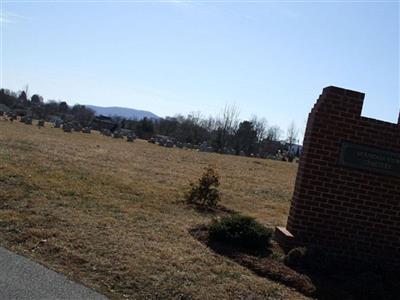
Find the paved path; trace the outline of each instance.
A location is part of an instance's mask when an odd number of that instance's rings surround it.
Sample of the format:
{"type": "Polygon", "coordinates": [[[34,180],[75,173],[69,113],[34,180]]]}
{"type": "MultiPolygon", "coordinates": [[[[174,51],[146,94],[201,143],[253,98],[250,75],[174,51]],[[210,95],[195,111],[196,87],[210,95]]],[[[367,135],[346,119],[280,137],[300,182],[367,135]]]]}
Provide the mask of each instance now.
{"type": "Polygon", "coordinates": [[[59,299],[78,300],[82,299],[86,300],[93,299],[106,300],[106,297],[77,283],[71,281],[64,276],[48,269],[28,259],[0,247],[0,299],[5,300],[54,300],[59,299]]]}

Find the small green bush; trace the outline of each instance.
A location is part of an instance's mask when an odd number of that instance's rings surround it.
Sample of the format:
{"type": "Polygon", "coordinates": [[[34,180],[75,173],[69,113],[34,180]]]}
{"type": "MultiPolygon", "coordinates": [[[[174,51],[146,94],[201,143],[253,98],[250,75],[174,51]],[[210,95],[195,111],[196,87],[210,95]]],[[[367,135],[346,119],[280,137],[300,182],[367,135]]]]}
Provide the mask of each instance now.
{"type": "Polygon", "coordinates": [[[298,247],[290,250],[287,254],[284,259],[284,262],[287,266],[292,267],[302,267],[305,262],[307,254],[307,249],[304,247],[298,247]]]}
{"type": "Polygon", "coordinates": [[[288,253],[285,257],[284,262],[288,267],[295,268],[306,269],[314,272],[321,273],[329,272],[334,266],[331,259],[330,255],[324,249],[314,246],[308,247],[300,247],[294,248],[288,252],[288,253]]]}
{"type": "Polygon", "coordinates": [[[249,249],[256,250],[265,248],[269,243],[272,236],[272,231],[256,221],[254,218],[238,214],[234,214],[223,218],[219,220],[214,220],[210,226],[209,231],[209,236],[210,240],[222,242],[249,249]]]}
{"type": "Polygon", "coordinates": [[[206,169],[202,176],[199,180],[197,184],[192,183],[189,190],[185,196],[187,203],[193,203],[208,207],[216,207],[220,199],[220,193],[218,189],[219,185],[219,176],[215,170],[210,166],[206,168],[206,169]]]}

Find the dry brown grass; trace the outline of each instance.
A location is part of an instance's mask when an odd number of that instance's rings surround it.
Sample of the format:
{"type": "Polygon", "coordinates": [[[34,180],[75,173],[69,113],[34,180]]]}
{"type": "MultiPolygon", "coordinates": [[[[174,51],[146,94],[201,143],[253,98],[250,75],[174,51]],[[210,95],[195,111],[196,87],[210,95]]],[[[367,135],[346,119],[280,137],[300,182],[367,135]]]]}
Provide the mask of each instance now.
{"type": "Polygon", "coordinates": [[[217,255],[192,237],[188,232],[191,227],[209,222],[212,216],[197,211],[187,206],[180,200],[190,181],[196,180],[208,164],[215,165],[221,176],[222,204],[229,208],[255,217],[267,226],[285,225],[297,165],[274,161],[164,148],[139,140],[132,144],[96,134],[65,133],[61,130],[47,127],[41,129],[20,123],[0,120],[0,244],[40,262],[113,298],[148,299],[303,299],[303,296],[281,285],[260,277],[226,258],[217,255]]]}

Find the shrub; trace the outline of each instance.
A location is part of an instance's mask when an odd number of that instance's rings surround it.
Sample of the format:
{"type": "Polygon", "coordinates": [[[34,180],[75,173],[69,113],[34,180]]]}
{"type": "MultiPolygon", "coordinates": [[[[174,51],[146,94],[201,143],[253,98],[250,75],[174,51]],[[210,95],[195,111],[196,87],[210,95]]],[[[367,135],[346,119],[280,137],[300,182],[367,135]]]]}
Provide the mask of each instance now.
{"type": "Polygon", "coordinates": [[[288,252],[289,253],[285,256],[284,263],[288,266],[295,269],[306,269],[313,272],[322,273],[329,272],[334,266],[331,259],[330,255],[324,249],[314,246],[307,247],[300,247],[294,248],[288,252]]]}
{"type": "Polygon", "coordinates": [[[197,184],[191,183],[190,185],[190,189],[185,196],[187,203],[194,203],[209,207],[216,207],[220,199],[220,193],[218,189],[219,185],[219,176],[215,170],[210,166],[206,168],[206,169],[202,176],[199,180],[197,184]]]}
{"type": "Polygon", "coordinates": [[[210,240],[223,242],[244,248],[255,250],[265,248],[269,243],[272,236],[272,231],[256,221],[254,218],[238,214],[234,214],[223,218],[219,220],[214,220],[209,229],[209,236],[210,240]]]}
{"type": "Polygon", "coordinates": [[[292,267],[300,267],[304,265],[306,258],[307,253],[307,249],[304,247],[297,247],[292,249],[291,249],[285,257],[284,260],[284,262],[287,266],[292,267]]]}

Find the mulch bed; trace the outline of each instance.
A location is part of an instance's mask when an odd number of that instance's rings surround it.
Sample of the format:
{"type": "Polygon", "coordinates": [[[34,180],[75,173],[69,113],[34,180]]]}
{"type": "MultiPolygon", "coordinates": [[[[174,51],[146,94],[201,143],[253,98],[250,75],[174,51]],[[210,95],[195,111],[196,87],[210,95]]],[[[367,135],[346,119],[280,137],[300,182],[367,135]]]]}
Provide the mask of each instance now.
{"type": "Polygon", "coordinates": [[[251,252],[247,249],[235,247],[218,242],[209,240],[209,230],[207,225],[201,225],[190,230],[190,234],[196,239],[207,246],[215,252],[220,255],[226,256],[237,263],[247,268],[259,276],[264,277],[283,284],[296,290],[306,296],[326,300],[346,299],[359,300],[399,299],[400,291],[400,274],[389,272],[379,272],[354,270],[350,271],[343,266],[339,265],[328,273],[315,272],[300,268],[295,270],[285,265],[281,259],[284,255],[283,251],[276,242],[272,242],[269,248],[263,250],[263,252],[251,252]]]}
{"type": "Polygon", "coordinates": [[[210,248],[217,253],[228,257],[237,263],[249,269],[258,275],[284,284],[298,291],[307,296],[315,296],[316,288],[309,277],[303,274],[297,272],[288,267],[278,260],[271,257],[272,252],[284,254],[276,243],[272,244],[270,249],[265,250],[264,252],[250,253],[248,250],[236,248],[216,242],[211,242],[208,237],[208,227],[204,225],[191,229],[190,234],[195,238],[210,248]]]}

